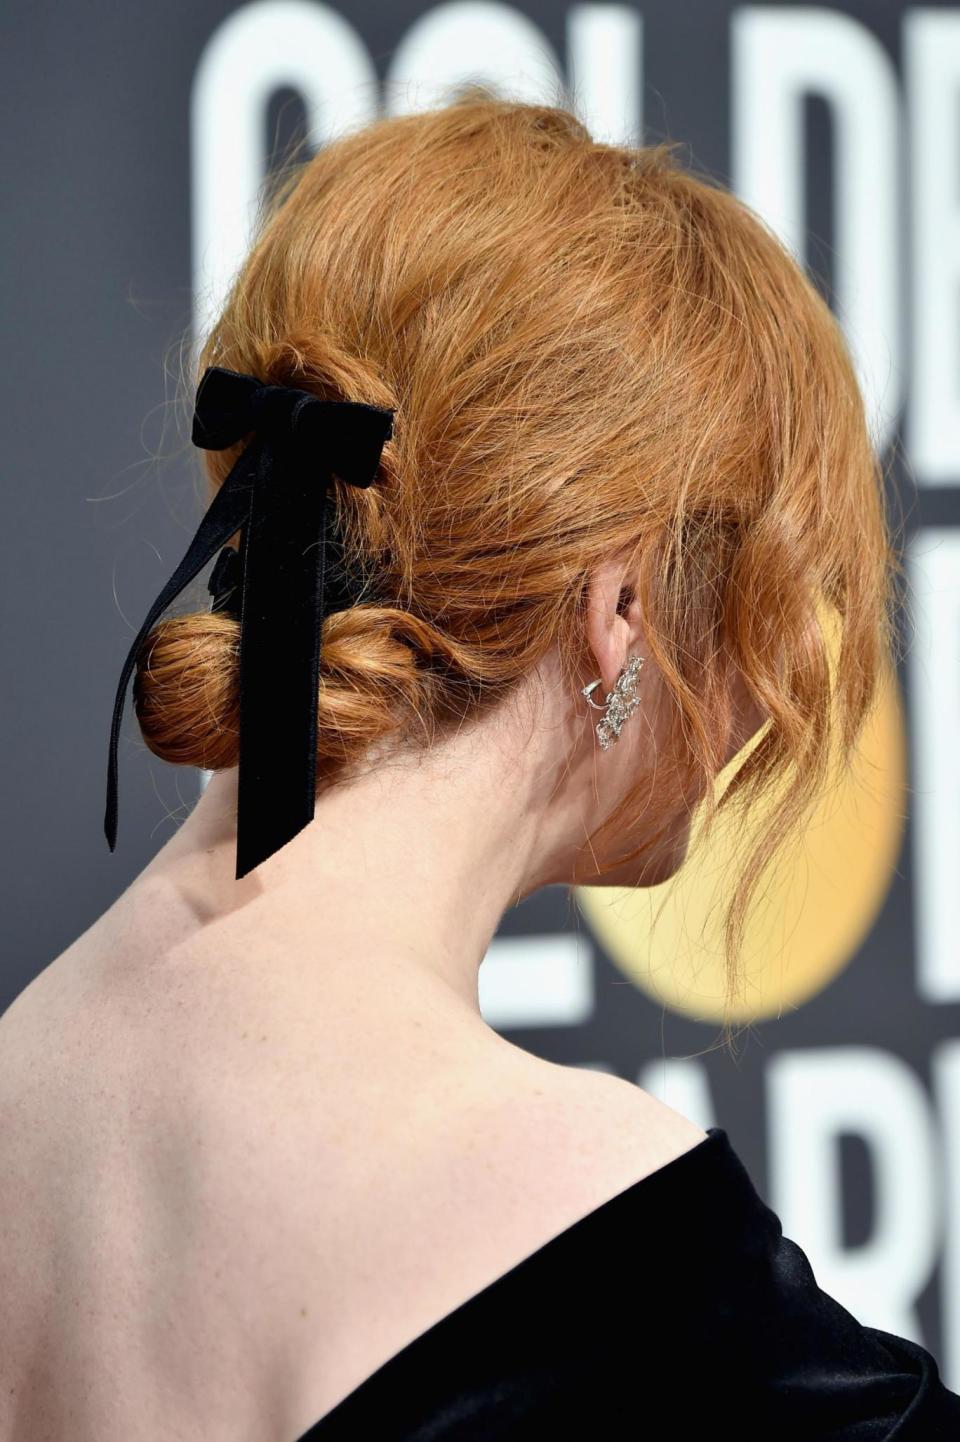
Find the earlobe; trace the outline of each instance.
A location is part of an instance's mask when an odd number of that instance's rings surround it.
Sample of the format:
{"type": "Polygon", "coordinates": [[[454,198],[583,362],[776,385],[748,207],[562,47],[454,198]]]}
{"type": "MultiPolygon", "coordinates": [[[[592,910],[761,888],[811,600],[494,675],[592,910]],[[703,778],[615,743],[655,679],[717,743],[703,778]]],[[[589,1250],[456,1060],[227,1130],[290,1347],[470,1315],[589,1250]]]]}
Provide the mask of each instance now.
{"type": "Polygon", "coordinates": [[[628,643],[627,627],[620,610],[620,603],[624,588],[623,562],[612,559],[598,566],[591,576],[587,592],[587,642],[592,654],[591,673],[599,673],[605,689],[613,686],[615,676],[623,663],[628,643]]]}
{"type": "Polygon", "coordinates": [[[623,557],[617,557],[598,565],[590,579],[587,596],[586,638],[593,660],[589,663],[593,674],[598,673],[605,691],[615,685],[618,674],[626,662],[628,653],[635,649],[626,615],[635,598],[635,588],[625,577],[626,563],[623,557]]]}

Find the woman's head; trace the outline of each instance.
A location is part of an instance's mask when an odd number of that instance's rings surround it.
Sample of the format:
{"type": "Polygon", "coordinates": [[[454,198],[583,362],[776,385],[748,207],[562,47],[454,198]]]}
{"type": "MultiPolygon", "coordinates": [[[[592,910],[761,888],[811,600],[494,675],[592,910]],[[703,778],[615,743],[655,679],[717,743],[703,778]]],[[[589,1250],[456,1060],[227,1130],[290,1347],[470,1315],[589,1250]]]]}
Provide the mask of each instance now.
{"type": "MultiPolygon", "coordinates": [[[[280,187],[199,360],[396,412],[377,484],[362,492],[334,483],[347,554],[367,581],[367,599],[324,623],[318,742],[319,785],[334,783],[370,754],[426,748],[534,690],[581,808],[579,832],[553,881],[646,885],[666,878],[683,857],[692,806],[716,807],[712,780],[765,719],[769,724],[723,794],[722,805],[752,803],[779,788],[777,805],[745,864],[727,917],[730,984],[747,900],[769,860],[823,780],[832,735],[851,750],[892,650],[895,557],[886,527],[882,479],[848,352],[826,302],[770,231],[730,193],[682,168],[669,144],[633,149],[597,143],[570,112],[476,94],[430,112],[381,120],[322,149],[280,187]],[[640,706],[611,750],[600,753],[581,686],[599,676],[602,700],[629,654],[641,654],[640,706]],[[838,619],[842,648],[831,660],[821,622],[824,606],[838,619]]],[[[163,759],[218,770],[238,763],[237,622],[206,612],[161,620],[142,649],[134,696],[146,744],[163,759]]],[[[237,451],[205,457],[216,488],[237,451]]]]}

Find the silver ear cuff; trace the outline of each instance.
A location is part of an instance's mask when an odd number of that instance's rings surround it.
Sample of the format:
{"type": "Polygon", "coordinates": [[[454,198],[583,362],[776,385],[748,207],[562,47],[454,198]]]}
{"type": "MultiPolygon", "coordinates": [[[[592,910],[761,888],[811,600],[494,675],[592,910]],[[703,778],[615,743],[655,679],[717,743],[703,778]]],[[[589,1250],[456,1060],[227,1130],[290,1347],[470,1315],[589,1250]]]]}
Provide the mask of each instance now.
{"type": "Polygon", "coordinates": [[[600,677],[580,689],[590,706],[605,713],[604,718],[595,727],[601,748],[605,750],[618,739],[624,722],[638,706],[640,699],[637,689],[637,680],[645,658],[632,655],[620,670],[613,689],[607,693],[605,705],[600,705],[592,699],[592,692],[603,683],[600,677]]]}

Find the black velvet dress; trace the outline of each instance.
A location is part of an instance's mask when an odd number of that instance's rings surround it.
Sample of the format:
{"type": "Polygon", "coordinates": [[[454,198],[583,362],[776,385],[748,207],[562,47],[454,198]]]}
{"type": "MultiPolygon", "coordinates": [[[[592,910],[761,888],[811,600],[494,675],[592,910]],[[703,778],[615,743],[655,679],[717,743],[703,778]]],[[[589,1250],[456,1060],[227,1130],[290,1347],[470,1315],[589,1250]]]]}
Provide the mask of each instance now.
{"type": "Polygon", "coordinates": [[[415,1338],[322,1417],[298,1442],[607,1442],[695,1442],[721,1438],[747,1442],[960,1442],[960,1396],[946,1388],[932,1354],[911,1341],[865,1325],[819,1287],[803,1249],[784,1235],[778,1217],[762,1200],[723,1128],[711,1127],[705,1140],[588,1213],[415,1338]]]}

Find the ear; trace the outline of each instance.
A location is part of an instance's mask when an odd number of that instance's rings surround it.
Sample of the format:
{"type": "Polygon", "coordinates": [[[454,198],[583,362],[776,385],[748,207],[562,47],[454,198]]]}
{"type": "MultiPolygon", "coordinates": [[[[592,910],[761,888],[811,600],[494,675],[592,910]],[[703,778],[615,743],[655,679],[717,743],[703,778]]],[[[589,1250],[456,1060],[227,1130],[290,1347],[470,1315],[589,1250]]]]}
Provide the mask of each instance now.
{"type": "Polygon", "coordinates": [[[630,655],[636,652],[640,637],[638,609],[635,603],[632,578],[628,570],[628,558],[621,555],[599,564],[591,574],[587,589],[587,611],[585,627],[588,651],[596,665],[596,672],[602,679],[604,694],[612,688],[621,669],[630,655]]]}

